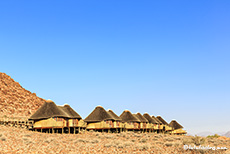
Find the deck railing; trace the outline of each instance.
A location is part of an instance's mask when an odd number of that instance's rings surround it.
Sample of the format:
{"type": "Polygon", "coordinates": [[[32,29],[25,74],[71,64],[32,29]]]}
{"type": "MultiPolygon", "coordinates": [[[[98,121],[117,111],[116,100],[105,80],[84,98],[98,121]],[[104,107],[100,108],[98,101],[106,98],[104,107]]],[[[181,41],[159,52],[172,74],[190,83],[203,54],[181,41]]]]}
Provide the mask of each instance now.
{"type": "Polygon", "coordinates": [[[3,125],[17,127],[25,128],[30,129],[32,129],[33,123],[33,121],[29,121],[27,117],[19,117],[21,116],[16,117],[0,116],[0,124],[3,125]]]}

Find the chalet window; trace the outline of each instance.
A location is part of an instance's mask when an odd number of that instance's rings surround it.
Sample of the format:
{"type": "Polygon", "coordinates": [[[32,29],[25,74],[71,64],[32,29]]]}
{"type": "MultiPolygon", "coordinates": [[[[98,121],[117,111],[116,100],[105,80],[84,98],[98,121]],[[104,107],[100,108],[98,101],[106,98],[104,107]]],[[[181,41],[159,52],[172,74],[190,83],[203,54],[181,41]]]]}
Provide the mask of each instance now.
{"type": "Polygon", "coordinates": [[[73,125],[77,125],[78,123],[78,119],[72,119],[73,123],[73,125]]]}
{"type": "Polygon", "coordinates": [[[61,118],[57,117],[57,121],[63,121],[63,118],[61,118]]]}
{"type": "Polygon", "coordinates": [[[109,121],[109,127],[112,127],[112,121],[109,121]]]}
{"type": "Polygon", "coordinates": [[[137,128],[137,123],[134,123],[134,128],[137,128]]]}

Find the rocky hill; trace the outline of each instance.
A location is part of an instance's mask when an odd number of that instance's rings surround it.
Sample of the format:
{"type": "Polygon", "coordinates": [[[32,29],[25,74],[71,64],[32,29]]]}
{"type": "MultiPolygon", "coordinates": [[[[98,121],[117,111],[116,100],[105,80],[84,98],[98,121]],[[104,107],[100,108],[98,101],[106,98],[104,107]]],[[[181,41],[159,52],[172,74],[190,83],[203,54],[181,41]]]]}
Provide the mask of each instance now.
{"type": "Polygon", "coordinates": [[[11,77],[4,73],[0,73],[0,117],[4,116],[11,117],[28,117],[36,111],[45,101],[44,99],[37,97],[35,93],[31,93],[31,92],[23,88],[19,83],[14,81],[11,77]]]}
{"type": "Polygon", "coordinates": [[[230,131],[229,131],[223,136],[230,138],[230,131]]]}

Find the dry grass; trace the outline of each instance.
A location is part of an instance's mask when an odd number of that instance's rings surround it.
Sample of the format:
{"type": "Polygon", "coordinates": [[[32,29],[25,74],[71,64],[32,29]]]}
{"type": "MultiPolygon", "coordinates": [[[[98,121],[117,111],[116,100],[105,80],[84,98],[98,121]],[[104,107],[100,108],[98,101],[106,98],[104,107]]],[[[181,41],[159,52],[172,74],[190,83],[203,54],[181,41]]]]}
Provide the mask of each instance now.
{"type": "Polygon", "coordinates": [[[230,152],[229,150],[227,151],[220,150],[216,151],[194,150],[184,150],[183,148],[184,144],[193,145],[206,145],[213,146],[215,145],[230,148],[230,140],[227,140],[215,138],[207,138],[207,139],[199,137],[180,136],[168,135],[149,133],[137,133],[129,132],[117,134],[100,133],[91,131],[92,132],[83,132],[79,134],[48,134],[28,131],[22,129],[3,126],[0,126],[0,153],[56,153],[78,153],[82,154],[89,153],[116,153],[133,153],[140,154],[144,153],[148,154],[152,153],[161,154],[171,154],[187,153],[191,154],[202,153],[208,154],[209,153],[217,153],[230,152]]]}

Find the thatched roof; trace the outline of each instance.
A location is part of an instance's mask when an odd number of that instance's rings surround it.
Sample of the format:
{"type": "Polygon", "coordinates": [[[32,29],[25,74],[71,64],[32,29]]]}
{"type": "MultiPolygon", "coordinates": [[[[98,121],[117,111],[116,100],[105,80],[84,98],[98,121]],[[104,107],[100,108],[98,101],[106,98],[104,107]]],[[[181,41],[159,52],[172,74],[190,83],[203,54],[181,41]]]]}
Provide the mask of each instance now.
{"type": "Polygon", "coordinates": [[[148,123],[148,121],[144,116],[139,113],[135,114],[134,115],[141,121],[139,122],[148,123]]]}
{"type": "Polygon", "coordinates": [[[107,113],[107,112],[103,107],[99,106],[97,106],[85,119],[84,121],[87,122],[99,122],[105,120],[115,120],[111,115],[107,113]]]}
{"type": "Polygon", "coordinates": [[[160,116],[155,117],[159,120],[165,125],[169,126],[169,124],[160,116]]]}
{"type": "Polygon", "coordinates": [[[118,116],[111,110],[108,110],[107,113],[111,115],[114,119],[116,121],[122,121],[122,119],[118,116]]]}
{"type": "Polygon", "coordinates": [[[132,114],[133,116],[141,122],[139,118],[134,114],[132,114]]]}
{"type": "Polygon", "coordinates": [[[48,100],[35,112],[29,119],[33,120],[46,119],[53,117],[69,117],[69,115],[68,115],[57,107],[57,106],[52,100],[48,100]]]}
{"type": "Polygon", "coordinates": [[[120,116],[120,117],[122,120],[122,122],[140,122],[139,118],[138,120],[135,116],[133,116],[131,112],[127,110],[123,111],[123,112],[120,116]]]}
{"type": "Polygon", "coordinates": [[[65,106],[58,106],[58,108],[64,111],[69,117],[69,118],[78,119],[82,119],[80,115],[68,105],[63,105],[65,106]]]}
{"type": "Polygon", "coordinates": [[[180,125],[176,120],[172,120],[169,125],[171,127],[174,129],[179,129],[184,127],[180,125]]]}
{"type": "Polygon", "coordinates": [[[157,121],[158,124],[162,124],[163,123],[154,116],[151,117],[156,121],[157,121]]]}
{"type": "Polygon", "coordinates": [[[146,113],[142,115],[147,119],[149,123],[158,124],[158,122],[151,117],[148,113],[146,113]]]}

